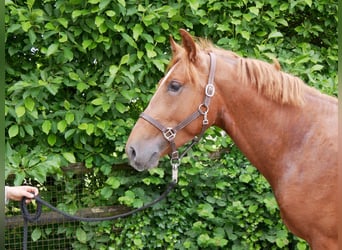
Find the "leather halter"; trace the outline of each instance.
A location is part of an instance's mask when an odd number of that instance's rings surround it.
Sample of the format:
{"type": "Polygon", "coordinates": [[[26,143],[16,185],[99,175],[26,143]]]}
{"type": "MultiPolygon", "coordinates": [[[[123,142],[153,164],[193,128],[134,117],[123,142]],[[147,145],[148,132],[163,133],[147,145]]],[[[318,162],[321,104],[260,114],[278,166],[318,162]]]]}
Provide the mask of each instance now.
{"type": "Polygon", "coordinates": [[[140,114],[140,117],[152,124],[155,127],[161,131],[165,139],[170,143],[171,149],[171,154],[170,154],[172,169],[172,180],[177,183],[178,175],[178,168],[181,159],[188,151],[191,148],[197,143],[199,142],[208,126],[209,123],[207,115],[209,111],[209,107],[211,99],[215,93],[214,78],[216,67],[216,55],[210,52],[209,54],[210,58],[210,68],[208,80],[207,84],[205,88],[205,96],[203,102],[199,105],[197,110],[176,126],[172,128],[163,126],[162,124],[144,112],[140,114]],[[179,131],[188,125],[193,121],[199,117],[199,116],[203,116],[202,124],[202,128],[200,134],[195,137],[185,150],[180,156],[178,152],[174,141],[178,131],[179,131]]]}

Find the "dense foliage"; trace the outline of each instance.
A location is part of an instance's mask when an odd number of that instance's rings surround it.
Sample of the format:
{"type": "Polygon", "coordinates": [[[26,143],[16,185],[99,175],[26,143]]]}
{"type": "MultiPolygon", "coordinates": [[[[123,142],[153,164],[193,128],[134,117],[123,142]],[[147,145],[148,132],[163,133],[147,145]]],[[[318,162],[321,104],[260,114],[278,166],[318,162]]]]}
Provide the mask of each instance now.
{"type": "MultiPolygon", "coordinates": [[[[168,160],[163,161],[158,168],[146,173],[138,173],[118,167],[127,162],[124,152],[125,142],[139,114],[146,106],[158,81],[162,76],[170,56],[168,38],[170,34],[179,40],[178,28],[185,28],[198,37],[209,38],[217,45],[245,56],[268,60],[278,58],[284,70],[300,77],[309,84],[331,95],[337,95],[337,2],[333,0],[259,1],[243,0],[158,1],[62,0],[6,0],[6,99],[5,104],[6,122],[6,179],[9,184],[20,185],[23,181],[40,185],[42,191],[53,186],[58,186],[65,194],[59,207],[74,211],[79,207],[119,204],[138,207],[156,197],[163,189],[171,177],[168,160]],[[82,163],[89,171],[84,177],[75,179],[73,174],[64,174],[62,168],[74,163],[82,163]],[[75,189],[81,185],[84,195],[83,199],[76,199],[75,189]]],[[[131,249],[287,249],[307,249],[306,244],[293,237],[286,229],[280,220],[277,207],[268,184],[241,154],[228,137],[223,137],[216,127],[207,132],[208,136],[182,162],[179,185],[167,200],[148,210],[123,220],[95,224],[82,224],[76,229],[75,249],[117,249],[121,246],[131,249]]],[[[51,230],[36,229],[31,238],[37,240],[49,236],[51,230]]],[[[58,231],[68,233],[67,228],[58,231]]]]}

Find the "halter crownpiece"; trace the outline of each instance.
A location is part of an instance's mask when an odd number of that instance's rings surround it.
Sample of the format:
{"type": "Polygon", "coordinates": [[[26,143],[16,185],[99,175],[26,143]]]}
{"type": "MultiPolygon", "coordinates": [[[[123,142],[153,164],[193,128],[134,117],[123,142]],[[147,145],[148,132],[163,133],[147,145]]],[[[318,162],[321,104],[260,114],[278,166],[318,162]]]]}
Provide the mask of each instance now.
{"type": "Polygon", "coordinates": [[[210,52],[209,54],[210,58],[210,67],[208,80],[207,84],[205,88],[205,94],[204,101],[199,105],[197,110],[192,114],[173,128],[163,126],[162,124],[144,112],[140,114],[140,118],[142,118],[148,122],[162,132],[164,138],[170,143],[171,149],[170,160],[172,167],[172,181],[177,184],[178,178],[178,169],[181,160],[188,151],[202,138],[204,133],[207,128],[209,123],[208,116],[210,101],[215,93],[214,79],[216,67],[216,55],[210,52]],[[200,134],[196,136],[180,156],[178,152],[174,141],[176,137],[178,131],[182,129],[196,119],[201,115],[203,116],[202,127],[200,134]]]}

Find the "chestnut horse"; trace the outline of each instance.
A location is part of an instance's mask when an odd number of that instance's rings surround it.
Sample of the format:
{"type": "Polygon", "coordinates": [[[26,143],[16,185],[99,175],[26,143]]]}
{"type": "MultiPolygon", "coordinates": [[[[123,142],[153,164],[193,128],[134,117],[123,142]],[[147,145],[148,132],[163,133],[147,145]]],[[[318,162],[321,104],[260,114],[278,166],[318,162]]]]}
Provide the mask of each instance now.
{"type": "Polygon", "coordinates": [[[272,64],[253,59],[239,57],[235,53],[214,47],[211,43],[202,39],[195,40],[189,33],[181,29],[182,45],[178,45],[171,37],[172,60],[169,65],[167,74],[160,81],[156,92],[130,134],[126,147],[126,151],[131,165],[140,171],[157,166],[160,158],[186,143],[199,134],[203,134],[203,128],[214,125],[224,129],[252,164],[263,174],[270,184],[276,198],[284,224],[296,235],[306,240],[313,250],[337,250],[337,157],[338,105],[336,98],[325,95],[303,83],[300,79],[281,71],[278,63],[272,64]],[[171,139],[164,133],[171,133],[171,139]]]}

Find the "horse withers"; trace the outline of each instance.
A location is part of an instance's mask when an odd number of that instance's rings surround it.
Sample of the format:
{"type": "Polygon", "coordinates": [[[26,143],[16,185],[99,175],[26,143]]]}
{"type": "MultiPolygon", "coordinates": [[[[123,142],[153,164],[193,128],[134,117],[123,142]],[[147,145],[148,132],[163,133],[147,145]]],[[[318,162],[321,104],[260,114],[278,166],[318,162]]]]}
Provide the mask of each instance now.
{"type": "Polygon", "coordinates": [[[317,90],[305,84],[298,78],[281,71],[278,63],[272,64],[253,59],[243,58],[232,52],[214,47],[210,42],[200,39],[196,41],[186,30],[180,30],[183,45],[179,45],[170,37],[172,56],[167,73],[160,81],[157,89],[148,106],[132,130],[126,146],[126,151],[130,164],[139,171],[146,170],[158,165],[159,158],[170,153],[203,132],[203,127],[217,126],[225,130],[243,153],[270,183],[279,207],[283,221],[294,234],[306,240],[313,250],[338,250],[337,219],[337,142],[338,112],[337,99],[321,93],[317,90]],[[165,128],[172,133],[172,139],[165,136],[165,128]]]}

